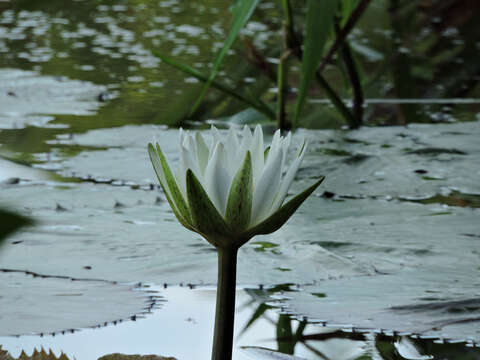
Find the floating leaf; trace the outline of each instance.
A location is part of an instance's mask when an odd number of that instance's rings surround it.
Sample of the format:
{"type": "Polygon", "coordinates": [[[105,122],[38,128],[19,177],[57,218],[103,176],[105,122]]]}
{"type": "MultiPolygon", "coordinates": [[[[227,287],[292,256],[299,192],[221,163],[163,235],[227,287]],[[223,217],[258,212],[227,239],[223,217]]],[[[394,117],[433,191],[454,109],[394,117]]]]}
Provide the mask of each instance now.
{"type": "Polygon", "coordinates": [[[247,356],[252,359],[257,360],[307,360],[301,357],[290,355],[284,354],[270,349],[259,347],[242,347],[242,349],[247,356]]]}

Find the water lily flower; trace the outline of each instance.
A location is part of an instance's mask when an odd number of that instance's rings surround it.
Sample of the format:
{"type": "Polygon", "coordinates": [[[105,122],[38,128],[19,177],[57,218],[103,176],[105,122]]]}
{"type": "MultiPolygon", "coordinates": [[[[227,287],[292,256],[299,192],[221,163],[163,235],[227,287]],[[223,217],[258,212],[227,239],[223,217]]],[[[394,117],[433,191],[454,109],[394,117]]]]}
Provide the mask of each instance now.
{"type": "Polygon", "coordinates": [[[199,132],[192,134],[180,130],[180,163],[174,176],[158,143],[148,145],[148,152],[155,171],[168,201],[179,222],[188,229],[199,234],[216,247],[218,255],[218,278],[216,312],[212,357],[212,360],[230,360],[232,355],[235,306],[236,271],[238,249],[255,235],[272,233],[281,227],[316,188],[322,182],[323,177],[305,190],[284,204],[285,199],[306,151],[305,142],[293,162],[285,169],[287,155],[291,140],[290,132],[286,137],[282,137],[279,131],[275,132],[271,145],[265,148],[262,128],[258,125],[253,132],[245,125],[240,140],[235,129],[230,129],[227,136],[222,136],[216,128],[212,127],[212,140],[209,147],[199,132]]]}
{"type": "Polygon", "coordinates": [[[291,142],[291,133],[282,138],[279,130],[275,132],[271,145],[265,148],[261,126],[256,126],[253,136],[249,128],[245,126],[240,140],[234,128],[224,138],[217,129],[212,127],[213,142],[208,146],[200,133],[190,134],[180,130],[180,163],[174,176],[158,143],[147,145],[150,158],[166,197],[176,217],[183,226],[201,235],[216,247],[241,246],[255,235],[272,233],[281,227],[321,182],[322,178],[284,205],[284,200],[306,152],[306,143],[302,147],[284,174],[287,153],[291,142]]]}

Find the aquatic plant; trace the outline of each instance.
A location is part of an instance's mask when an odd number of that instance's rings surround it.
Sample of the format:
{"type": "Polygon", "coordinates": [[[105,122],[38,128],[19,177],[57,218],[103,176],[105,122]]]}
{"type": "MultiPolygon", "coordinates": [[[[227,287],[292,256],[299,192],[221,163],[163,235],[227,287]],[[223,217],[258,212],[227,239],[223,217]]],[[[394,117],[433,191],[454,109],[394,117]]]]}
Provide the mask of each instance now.
{"type": "Polygon", "coordinates": [[[240,140],[232,127],[225,137],[215,128],[211,129],[212,141],[209,147],[199,132],[193,134],[180,130],[180,163],[174,176],[158,143],[148,143],[148,150],[152,164],[168,201],[179,222],[188,229],[199,234],[217,249],[218,257],[218,284],[212,360],[226,360],[231,359],[233,341],[233,329],[235,305],[236,267],[238,249],[256,235],[271,233],[279,229],[318,186],[323,181],[323,177],[284,204],[284,201],[305,154],[307,146],[305,142],[286,172],[283,172],[291,139],[290,133],[283,138],[278,129],[275,133],[271,145],[265,148],[262,127],[256,126],[253,136],[249,128],[245,126],[240,140]]]}
{"type": "MultiPolygon", "coordinates": [[[[304,35],[296,28],[290,0],[282,0],[283,22],[282,52],[279,58],[275,78],[277,90],[275,113],[262,99],[242,95],[235,89],[217,82],[215,78],[226,55],[261,0],[236,1],[232,8],[233,17],[231,27],[222,47],[215,58],[209,75],[205,76],[193,68],[156,51],[152,52],[165,63],[172,66],[204,83],[199,95],[191,109],[190,117],[197,111],[208,89],[213,87],[227,95],[240,101],[264,115],[271,120],[275,120],[279,129],[288,129],[293,126],[297,126],[309,91],[314,79],[350,128],[357,128],[363,124],[363,91],[359,73],[346,37],[352,30],[367,7],[371,0],[333,0],[329,1],[307,0],[304,22],[304,35]],[[353,110],[349,109],[340,96],[322,75],[322,71],[338,50],[352,88],[353,96],[353,110]],[[297,97],[292,121],[287,120],[286,104],[290,86],[288,85],[289,69],[289,61],[293,56],[301,63],[297,97]],[[334,41],[324,57],[324,52],[327,42],[334,34],[334,41]]],[[[249,49],[256,53],[256,57],[264,57],[255,49],[249,49]]],[[[248,47],[254,47],[251,43],[248,47]]]]}

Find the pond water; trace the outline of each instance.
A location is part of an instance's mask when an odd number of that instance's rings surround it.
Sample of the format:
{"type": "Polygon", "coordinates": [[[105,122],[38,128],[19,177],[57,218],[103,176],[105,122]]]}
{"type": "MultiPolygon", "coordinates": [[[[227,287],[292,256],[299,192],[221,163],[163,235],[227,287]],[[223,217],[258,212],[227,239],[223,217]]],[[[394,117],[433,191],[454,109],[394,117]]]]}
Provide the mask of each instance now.
{"type": "MultiPolygon", "coordinates": [[[[173,164],[177,162],[178,125],[203,132],[212,123],[222,128],[260,121],[269,140],[275,127],[249,108],[212,90],[198,113],[189,118],[190,107],[201,89],[201,84],[160,62],[152,53],[159,50],[208,74],[210,61],[221,45],[230,23],[229,2],[133,1],[71,1],[19,0],[0,4],[0,204],[33,217],[38,223],[10,237],[0,252],[0,336],[59,332],[130,319],[159,306],[142,320],[66,336],[1,338],[0,343],[16,357],[22,347],[30,351],[42,345],[87,360],[112,352],[156,353],[190,360],[184,342],[153,339],[149,334],[163,324],[164,337],[186,333],[184,341],[196,341],[208,359],[209,340],[212,317],[202,310],[212,308],[213,290],[157,287],[163,284],[215,285],[216,279],[216,254],[200,237],[179,226],[158,186],[145,149],[154,135],[173,164]],[[149,283],[160,292],[153,297],[142,284],[149,283]],[[117,338],[138,340],[131,346],[117,338]],[[84,341],[94,344],[92,348],[78,345],[84,341]]],[[[332,349],[345,348],[345,359],[356,359],[368,349],[386,348],[383,359],[416,358],[398,355],[414,341],[421,355],[449,354],[451,359],[478,359],[480,304],[480,145],[479,58],[478,27],[468,11],[455,23],[441,6],[415,14],[418,42],[391,23],[388,1],[374,1],[349,39],[364,74],[366,127],[356,131],[344,130],[342,120],[322,95],[314,91],[301,124],[318,130],[298,129],[292,138],[295,148],[307,137],[310,148],[292,189],[292,194],[326,174],[326,181],[280,232],[255,238],[239,252],[238,282],[243,289],[287,283],[295,287],[281,303],[286,312],[317,322],[392,333],[429,335],[439,343],[448,338],[461,344],[448,346],[409,338],[388,338],[362,333],[353,339],[348,333],[333,333],[344,339],[332,349]],[[414,65],[403,84],[395,72],[406,69],[392,60],[391,37],[402,38],[402,60],[414,65]],[[426,14],[435,10],[440,20],[426,21],[426,14]]],[[[276,89],[264,74],[245,60],[245,42],[239,41],[229,55],[218,80],[274,102],[276,89]]],[[[278,58],[281,18],[277,2],[263,1],[243,33],[272,65],[278,58]]],[[[291,343],[282,347],[274,340],[280,323],[290,323],[288,316],[268,309],[273,322],[263,319],[258,331],[246,332],[237,346],[261,346],[291,354],[291,343]]],[[[240,299],[253,301],[239,317],[239,330],[271,293],[245,291],[240,299]]],[[[327,66],[325,74],[346,100],[352,96],[333,66],[327,66]]],[[[253,348],[237,352],[238,359],[274,356],[253,348]]],[[[308,359],[325,358],[299,345],[294,354],[308,359]]],[[[322,337],[321,353],[329,354],[330,336],[322,337]]],[[[331,332],[311,324],[313,333],[331,332]]]]}
{"type": "MultiPolygon", "coordinates": [[[[262,359],[333,359],[337,360],[358,359],[433,359],[439,356],[445,360],[476,359],[480,356],[480,350],[468,343],[435,341],[427,337],[409,338],[404,335],[378,331],[373,333],[355,329],[343,329],[295,318],[281,310],[285,296],[300,289],[286,285],[281,285],[267,289],[247,289],[237,292],[238,303],[236,317],[234,360],[262,359]]],[[[144,317],[138,317],[135,321],[110,323],[97,328],[42,336],[0,337],[3,350],[8,350],[12,356],[18,357],[23,350],[30,355],[36,350],[52,351],[58,357],[62,352],[70,359],[94,360],[111,353],[137,354],[157,354],[183,359],[208,358],[212,337],[215,306],[215,288],[192,288],[186,287],[149,287],[150,291],[157,291],[164,302],[161,309],[144,317]]]]}

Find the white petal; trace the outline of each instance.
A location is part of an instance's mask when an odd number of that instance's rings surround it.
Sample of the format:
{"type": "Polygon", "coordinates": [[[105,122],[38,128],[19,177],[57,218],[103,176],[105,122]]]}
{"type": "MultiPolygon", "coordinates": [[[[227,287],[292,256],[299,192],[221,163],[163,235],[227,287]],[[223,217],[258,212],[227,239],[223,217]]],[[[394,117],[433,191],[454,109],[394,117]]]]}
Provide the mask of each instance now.
{"type": "Polygon", "coordinates": [[[305,142],[298,157],[294,160],[282,181],[278,192],[275,198],[270,211],[269,210],[269,214],[275,212],[282,204],[293,181],[305,154],[307,145],[305,142]]]}
{"type": "Polygon", "coordinates": [[[253,178],[253,183],[255,184],[257,179],[258,179],[262,172],[264,167],[264,153],[263,132],[261,126],[257,125],[254,132],[253,139],[251,143],[250,149],[252,158],[253,178]]]}
{"type": "Polygon", "coordinates": [[[252,141],[252,135],[250,130],[248,126],[246,125],[245,125],[242,132],[242,137],[236,152],[236,154],[234,162],[235,166],[235,171],[234,171],[236,174],[236,171],[240,166],[245,156],[246,152],[250,149],[250,145],[252,141]]]}
{"type": "Polygon", "coordinates": [[[225,148],[226,159],[225,166],[227,169],[231,178],[235,176],[240,164],[238,162],[237,158],[237,154],[239,150],[239,143],[235,128],[234,127],[230,127],[228,134],[226,138],[222,143],[224,144],[225,148]]]}
{"type": "Polygon", "coordinates": [[[242,131],[242,136],[240,144],[240,149],[242,149],[243,154],[249,149],[252,139],[252,134],[248,126],[246,125],[245,125],[242,131]]]}
{"type": "Polygon", "coordinates": [[[180,126],[179,131],[179,139],[180,145],[183,145],[184,140],[185,136],[185,131],[180,126]]]}
{"type": "Polygon", "coordinates": [[[211,132],[213,139],[212,145],[210,149],[211,150],[210,155],[212,155],[216,145],[220,142],[221,142],[221,136],[218,130],[215,126],[212,125],[211,128],[211,132]]]}
{"type": "Polygon", "coordinates": [[[280,130],[277,130],[274,134],[271,145],[270,146],[270,153],[274,153],[271,151],[275,151],[277,147],[281,146],[281,135],[280,130]]]}
{"type": "Polygon", "coordinates": [[[247,141],[248,145],[250,144],[252,138],[252,134],[250,129],[248,125],[245,125],[242,132],[242,143],[246,141],[247,141]]]}
{"type": "Polygon", "coordinates": [[[229,162],[231,161],[235,161],[239,145],[237,134],[237,133],[234,127],[233,126],[228,130],[228,134],[226,139],[224,143],[225,147],[225,151],[227,152],[227,157],[229,162]]]}
{"type": "Polygon", "coordinates": [[[283,155],[282,149],[277,146],[275,151],[270,151],[265,168],[254,189],[252,204],[252,216],[251,225],[256,224],[265,218],[271,207],[274,197],[277,192],[280,181],[281,171],[281,166],[283,155]]]}
{"type": "Polygon", "coordinates": [[[208,163],[209,153],[209,151],[204,139],[202,135],[198,132],[196,132],[195,137],[196,148],[197,154],[197,160],[199,168],[200,171],[202,175],[204,175],[205,169],[208,163]]]}
{"type": "Polygon", "coordinates": [[[210,199],[220,214],[224,215],[225,213],[228,194],[231,184],[230,177],[226,169],[223,165],[224,164],[223,159],[225,159],[225,151],[222,143],[218,143],[215,148],[206,168],[205,172],[205,176],[203,184],[206,191],[210,199]]]}
{"type": "Polygon", "coordinates": [[[184,159],[184,163],[186,166],[185,173],[187,169],[191,169],[200,181],[203,179],[203,175],[201,171],[199,166],[197,154],[198,154],[196,143],[191,135],[187,134],[184,141],[184,146],[181,147],[182,151],[181,150],[181,155],[184,159]]]}

